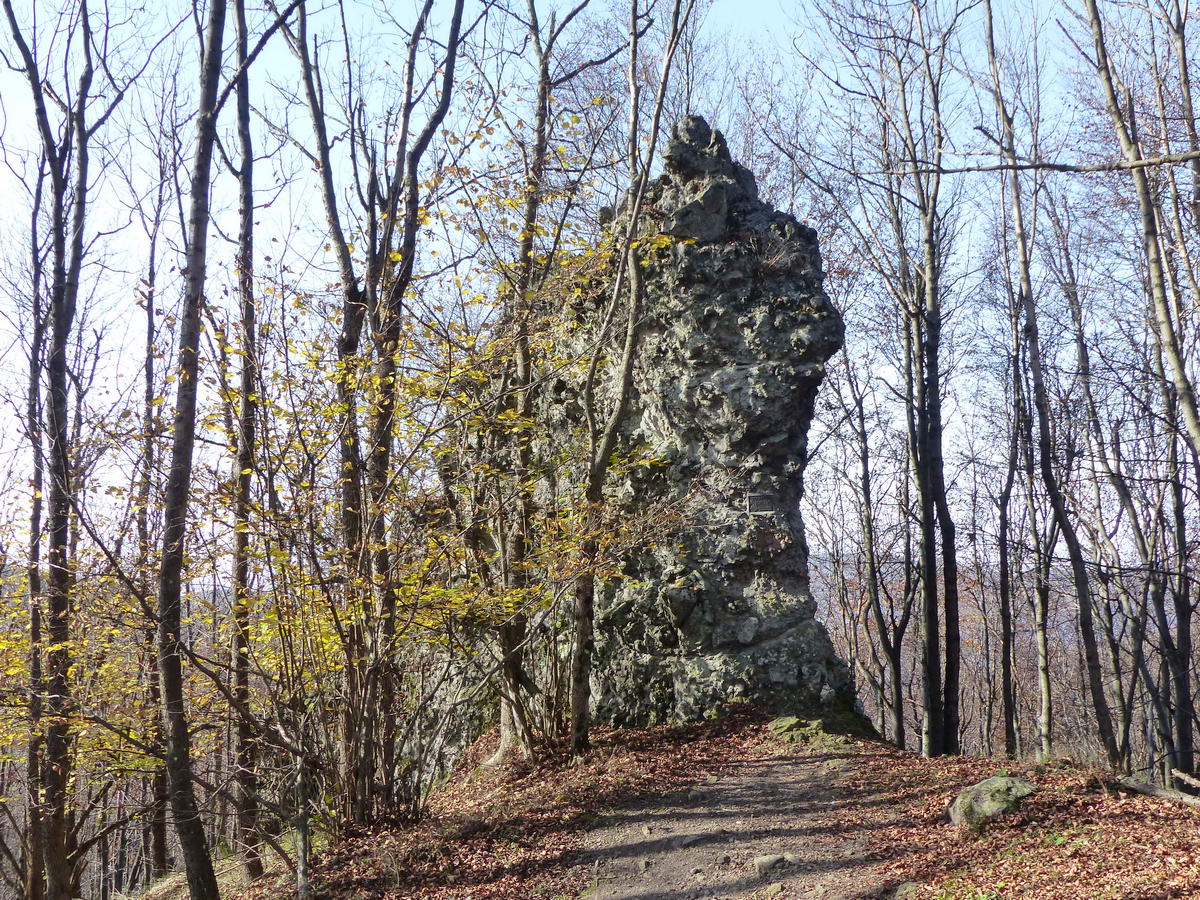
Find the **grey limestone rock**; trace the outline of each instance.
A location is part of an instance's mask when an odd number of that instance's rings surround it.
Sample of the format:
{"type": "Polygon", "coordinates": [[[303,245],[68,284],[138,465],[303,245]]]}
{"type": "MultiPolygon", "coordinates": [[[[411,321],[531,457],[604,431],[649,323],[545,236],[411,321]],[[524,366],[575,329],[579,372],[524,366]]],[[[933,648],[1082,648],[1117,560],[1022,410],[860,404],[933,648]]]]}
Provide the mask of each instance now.
{"type": "MultiPolygon", "coordinates": [[[[664,153],[664,174],[649,186],[636,230],[641,238],[660,236],[644,260],[645,311],[623,444],[646,448],[661,464],[637,468],[613,489],[613,500],[630,504],[670,501],[682,511],[680,530],[627,561],[624,578],[598,595],[593,696],[598,719],[621,725],[697,719],[713,714],[724,703],[741,699],[776,700],[798,708],[853,704],[851,678],[814,613],[807,572],[807,551],[799,508],[814,400],[828,360],[843,344],[842,319],[823,290],[821,260],[814,230],[760,201],[753,175],[732,159],[723,136],[702,119],[691,115],[676,125],[664,153]]],[[[574,312],[584,333],[598,308],[581,307],[574,312]]],[[[628,220],[628,200],[615,211],[614,228],[628,220]]]]}
{"type": "Polygon", "coordinates": [[[948,813],[953,824],[964,825],[978,830],[983,824],[1018,808],[1022,800],[1037,789],[1033,783],[1019,778],[1004,776],[996,776],[987,779],[960,792],[949,806],[948,813]]]}
{"type": "Polygon", "coordinates": [[[769,854],[757,856],[753,861],[753,865],[758,875],[764,876],[776,869],[789,865],[794,864],[795,859],[786,854],[769,854]]]}

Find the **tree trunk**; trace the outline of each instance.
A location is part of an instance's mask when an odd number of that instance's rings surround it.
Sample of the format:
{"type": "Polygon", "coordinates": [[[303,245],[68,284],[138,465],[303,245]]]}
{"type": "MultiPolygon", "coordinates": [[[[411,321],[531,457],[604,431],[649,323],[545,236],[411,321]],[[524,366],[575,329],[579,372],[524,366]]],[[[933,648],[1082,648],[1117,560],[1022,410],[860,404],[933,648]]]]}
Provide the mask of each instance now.
{"type": "Polygon", "coordinates": [[[206,27],[195,157],[191,173],[189,235],[186,263],[186,287],[182,305],[176,404],[172,429],[172,453],[163,505],[164,533],[158,593],[159,666],[162,686],[167,778],[170,800],[192,900],[218,900],[219,891],[207,839],[193,787],[191,742],[186,711],[181,604],[183,569],[196,424],[201,308],[204,301],[212,162],[216,136],[216,104],[221,67],[227,0],[211,0],[206,27]]]}
{"type": "Polygon", "coordinates": [[[908,362],[906,374],[906,392],[908,399],[908,427],[910,454],[917,490],[920,536],[921,607],[920,630],[922,679],[922,718],[921,753],[928,757],[939,756],[945,752],[940,630],[937,586],[938,582],[937,543],[935,513],[926,455],[928,451],[926,445],[928,407],[925,401],[926,381],[923,374],[921,359],[914,350],[920,343],[921,319],[910,315],[905,325],[905,349],[908,362]]]}
{"type": "MultiPolygon", "coordinates": [[[[241,710],[247,709],[250,698],[250,626],[249,541],[251,502],[251,484],[256,447],[258,347],[254,285],[254,149],[250,124],[249,39],[244,0],[235,0],[237,63],[242,68],[236,87],[236,109],[240,164],[238,172],[240,214],[237,259],[242,363],[240,377],[235,463],[233,586],[234,644],[234,696],[241,710]]],[[[235,844],[241,851],[248,878],[252,881],[263,875],[263,865],[258,852],[257,823],[258,818],[256,756],[252,724],[240,710],[235,713],[235,844]]]]}
{"type": "Polygon", "coordinates": [[[1038,741],[1037,758],[1039,762],[1047,762],[1052,754],[1053,710],[1048,631],[1048,613],[1050,589],[1048,579],[1042,573],[1042,565],[1039,563],[1035,596],[1034,622],[1039,692],[1038,741]]]}
{"type": "MultiPolygon", "coordinates": [[[[1058,526],[1068,550],[1078,603],[1080,630],[1086,664],[1088,682],[1100,737],[1109,762],[1116,766],[1120,760],[1112,726],[1112,719],[1103,684],[1103,674],[1093,622],[1092,598],[1088,573],[1075,526],[1069,514],[1053,464],[1053,447],[1050,425],[1051,414],[1045,378],[1029,252],[1030,239],[1025,230],[1023,205],[1018,172],[1014,165],[1009,172],[1009,187],[1020,282],[1020,298],[1024,308],[1025,332],[1038,428],[1038,457],[1042,480],[1058,526]]],[[[1016,160],[1012,119],[1003,101],[994,47],[989,45],[993,71],[995,100],[1002,127],[1002,151],[1011,166],[1016,160]]],[[[987,21],[991,38],[991,8],[989,2],[987,21]]]]}
{"type": "MultiPolygon", "coordinates": [[[[621,355],[612,380],[617,389],[603,427],[598,427],[593,390],[600,356],[599,346],[593,355],[585,385],[583,404],[588,425],[589,454],[583,494],[588,507],[587,526],[590,534],[594,509],[603,499],[603,486],[632,392],[633,372],[640,331],[642,278],[634,240],[653,156],[655,152],[672,62],[683,30],[689,19],[696,0],[674,0],[672,7],[646,145],[646,159],[642,158],[639,126],[640,99],[638,0],[631,0],[628,29],[629,57],[627,72],[629,91],[629,122],[627,152],[629,173],[627,220],[622,245],[617,249],[618,269],[610,302],[619,305],[623,291],[623,277],[628,280],[627,312],[621,355]]],[[[575,581],[575,636],[571,665],[571,710],[570,733],[573,754],[579,755],[587,751],[590,720],[590,674],[594,637],[595,583],[587,571],[575,581]]],[[[580,555],[586,566],[593,560],[599,546],[590,535],[583,540],[580,555]]]]}
{"type": "MultiPolygon", "coordinates": [[[[1017,753],[1017,736],[1016,703],[1012,663],[1014,640],[1012,606],[1011,564],[1009,546],[1009,506],[1018,463],[1017,456],[1018,429],[1014,420],[1010,445],[1005,482],[998,501],[999,519],[998,533],[999,571],[999,595],[1001,638],[1001,691],[1005,757],[1014,758],[1017,753]]],[[[1015,369],[1015,357],[1012,363],[1015,369]]]]}
{"type": "MultiPolygon", "coordinates": [[[[157,467],[155,444],[156,418],[155,345],[157,287],[157,244],[164,204],[162,191],[167,178],[166,167],[160,162],[158,203],[150,236],[144,303],[146,318],[143,371],[142,441],[138,490],[138,510],[135,524],[138,542],[138,579],[144,596],[151,597],[154,589],[150,572],[152,545],[150,526],[151,493],[153,474],[157,467]]],[[[149,845],[147,857],[149,880],[161,878],[169,872],[167,809],[169,802],[163,758],[165,741],[162,718],[157,716],[150,727],[149,744],[155,752],[155,766],[149,782],[150,794],[148,822],[149,845]]],[[[149,706],[157,712],[161,704],[161,685],[154,625],[148,625],[143,633],[149,706]]]]}
{"type": "Polygon", "coordinates": [[[853,404],[852,414],[858,443],[859,467],[860,522],[862,529],[868,599],[878,639],[883,651],[889,695],[885,700],[881,689],[880,706],[886,706],[891,738],[897,746],[903,748],[906,740],[903,698],[902,694],[901,633],[890,633],[883,611],[879,575],[879,563],[875,534],[875,516],[870,454],[863,397],[849,375],[853,404]]]}
{"type": "MultiPolygon", "coordinates": [[[[29,737],[26,747],[26,824],[23,887],[27,900],[43,900],[45,893],[45,872],[42,800],[39,788],[42,782],[42,696],[44,692],[42,661],[43,649],[42,624],[42,562],[41,557],[44,472],[41,384],[44,347],[44,313],[41,306],[41,260],[32,253],[33,288],[31,292],[32,318],[26,428],[32,454],[31,498],[28,566],[29,657],[28,670],[29,698],[27,706],[29,737]]],[[[32,227],[36,228],[36,218],[42,195],[40,182],[32,227]]]]}

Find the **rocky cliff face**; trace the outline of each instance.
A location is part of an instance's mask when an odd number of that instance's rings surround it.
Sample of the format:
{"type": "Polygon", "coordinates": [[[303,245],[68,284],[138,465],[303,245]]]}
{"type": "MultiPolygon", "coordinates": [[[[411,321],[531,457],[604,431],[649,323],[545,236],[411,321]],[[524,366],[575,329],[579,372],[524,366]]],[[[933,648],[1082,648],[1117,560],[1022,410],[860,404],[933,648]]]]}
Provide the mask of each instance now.
{"type": "Polygon", "coordinates": [[[638,227],[640,236],[667,235],[672,239],[644,265],[646,300],[632,398],[623,436],[628,446],[643,445],[664,464],[637,470],[615,488],[616,498],[632,504],[671,500],[683,507],[681,530],[627,563],[627,579],[608,588],[598,600],[596,665],[593,684],[597,718],[619,724],[695,719],[710,714],[723,702],[740,698],[773,699],[804,708],[851,701],[851,679],[819,621],[808,589],[807,551],[799,508],[814,399],[828,359],[842,344],[842,320],[823,290],[817,238],[811,229],[760,201],[753,175],[731,158],[723,137],[700,118],[690,117],[677,124],[665,152],[665,172],[649,189],[638,227]]]}

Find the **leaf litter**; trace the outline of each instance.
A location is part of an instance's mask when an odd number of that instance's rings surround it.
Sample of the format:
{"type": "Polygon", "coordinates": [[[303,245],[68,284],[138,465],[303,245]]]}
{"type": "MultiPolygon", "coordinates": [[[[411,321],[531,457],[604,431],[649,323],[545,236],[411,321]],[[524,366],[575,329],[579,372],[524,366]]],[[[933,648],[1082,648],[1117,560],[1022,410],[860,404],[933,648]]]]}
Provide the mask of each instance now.
{"type": "MultiPolygon", "coordinates": [[[[1200,811],[1120,791],[1105,774],[1063,761],[1047,766],[1005,760],[967,757],[927,759],[880,742],[853,739],[836,748],[784,746],[770,736],[763,711],[738,705],[716,721],[686,726],[593,730],[593,750],[576,762],[561,750],[546,752],[536,763],[493,771],[479,765],[496,743],[494,732],[473,746],[453,777],[434,794],[427,817],[416,825],[362,833],[336,844],[314,863],[312,877],[317,896],[331,900],[512,900],[578,897],[592,882],[596,871],[584,850],[589,830],[607,810],[638,807],[708,782],[748,762],[783,756],[797,768],[824,765],[835,802],[819,803],[803,811],[807,833],[864,835],[858,860],[879,882],[842,897],[884,897],[901,884],[913,900],[1166,900],[1200,899],[1200,811]],[[1017,811],[986,826],[979,835],[950,825],[944,810],[960,789],[1000,772],[1028,778],[1040,787],[1017,811]]],[[[772,884],[769,876],[761,884],[773,897],[840,897],[824,888],[803,889],[802,881],[772,884]]],[[[295,893],[266,878],[241,894],[242,900],[263,900],[295,893]]],[[[756,887],[736,896],[763,896],[756,887]]],[[[774,769],[785,779],[791,765],[774,769]]]]}

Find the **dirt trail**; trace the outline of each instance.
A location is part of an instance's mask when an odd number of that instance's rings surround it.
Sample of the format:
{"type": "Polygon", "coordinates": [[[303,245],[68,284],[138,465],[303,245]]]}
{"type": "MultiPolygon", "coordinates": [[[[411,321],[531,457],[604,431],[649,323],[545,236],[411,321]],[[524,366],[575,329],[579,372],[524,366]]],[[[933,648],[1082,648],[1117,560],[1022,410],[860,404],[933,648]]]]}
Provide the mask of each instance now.
{"type": "Polygon", "coordinates": [[[838,753],[797,752],[735,763],[728,772],[690,790],[646,803],[633,803],[604,815],[589,832],[585,860],[593,869],[593,885],[582,895],[589,900],[689,900],[696,898],[814,898],[825,900],[861,900],[896,897],[898,885],[888,882],[868,850],[870,831],[895,822],[887,796],[842,783],[845,774],[852,769],[857,757],[838,753]]]}

